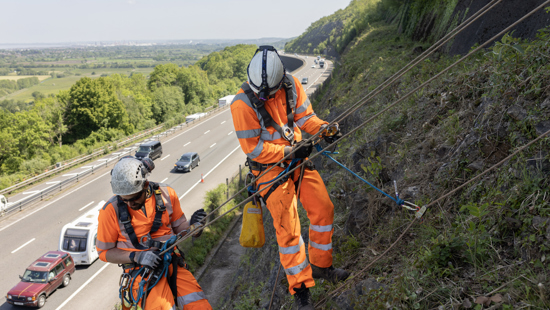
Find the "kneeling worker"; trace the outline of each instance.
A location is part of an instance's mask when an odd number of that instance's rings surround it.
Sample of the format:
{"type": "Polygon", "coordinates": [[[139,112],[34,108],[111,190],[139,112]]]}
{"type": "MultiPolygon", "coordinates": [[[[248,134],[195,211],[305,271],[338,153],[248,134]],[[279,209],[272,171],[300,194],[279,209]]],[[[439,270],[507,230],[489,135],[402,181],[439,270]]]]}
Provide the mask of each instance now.
{"type": "MultiPolygon", "coordinates": [[[[313,145],[302,140],[302,130],[310,134],[315,134],[321,130],[325,130],[327,123],[316,116],[299,80],[287,73],[277,51],[271,46],[261,46],[253,57],[248,67],[248,82],[243,83],[231,105],[231,109],[235,130],[242,149],[246,155],[252,173],[257,177],[293,151],[293,158],[306,160],[312,150],[313,145]]],[[[344,270],[334,268],[332,264],[332,243],[334,208],[320,175],[312,166],[306,168],[301,182],[300,197],[296,197],[296,186],[300,177],[300,169],[296,169],[286,181],[272,185],[267,184],[292,163],[290,158],[275,167],[263,176],[256,180],[257,191],[269,185],[272,187],[260,192],[273,219],[281,262],[288,280],[290,293],[294,296],[298,309],[313,309],[309,288],[315,285],[314,278],[323,278],[334,283],[345,280],[350,274],[344,270]],[[300,220],[297,211],[297,198],[300,199],[310,221],[308,250],[311,266],[307,260],[304,242],[301,236],[300,220]]],[[[338,134],[324,139],[331,144],[338,134]]]]}
{"type": "MultiPolygon", "coordinates": [[[[123,299],[129,300],[128,295],[132,293],[131,298],[138,296],[141,277],[136,271],[146,267],[152,270],[164,264],[158,253],[164,243],[175,235],[186,230],[192,225],[201,221],[207,215],[202,209],[195,212],[188,221],[181,209],[179,200],[174,190],[167,185],[148,181],[147,176],[154,167],[153,161],[146,159],[142,161],[133,158],[123,158],[116,164],[111,172],[111,186],[114,195],[99,212],[99,222],[96,246],[101,260],[112,263],[121,264],[128,279],[135,278],[132,287],[127,286],[126,291],[121,290],[123,299]]],[[[154,285],[148,294],[144,293],[145,303],[144,310],[176,310],[176,301],[179,308],[184,310],[201,309],[212,309],[196,279],[186,268],[181,255],[172,254],[173,263],[169,266],[167,276],[160,276],[157,281],[150,281],[148,285],[154,285]]],[[[123,309],[127,309],[133,302],[128,303],[123,300],[123,309]]]]}

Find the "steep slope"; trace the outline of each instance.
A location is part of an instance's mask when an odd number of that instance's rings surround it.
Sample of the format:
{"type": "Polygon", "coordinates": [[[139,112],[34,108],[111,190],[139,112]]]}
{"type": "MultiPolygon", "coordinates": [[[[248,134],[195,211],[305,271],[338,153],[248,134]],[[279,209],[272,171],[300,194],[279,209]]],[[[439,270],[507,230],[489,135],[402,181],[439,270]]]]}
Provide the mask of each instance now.
{"type": "MultiPolygon", "coordinates": [[[[400,207],[327,159],[319,156],[313,161],[324,179],[335,206],[334,265],[351,270],[355,274],[336,295],[330,294],[338,287],[319,280],[313,290],[314,301],[321,302],[320,309],[452,309],[491,306],[495,309],[549,308],[547,297],[550,278],[547,263],[550,247],[550,205],[548,139],[543,139],[426,211],[422,221],[413,223],[415,212],[400,207]],[[397,246],[384,253],[395,241],[397,246]]],[[[490,49],[481,51],[340,142],[338,160],[386,192],[393,194],[395,179],[401,198],[421,206],[430,203],[485,171],[540,135],[550,130],[550,30],[542,29],[535,40],[529,41],[506,35],[490,49]]],[[[372,23],[348,44],[330,80],[311,98],[316,112],[322,119],[333,120],[417,56],[428,44],[412,40],[414,31],[404,35],[402,19],[389,24],[384,22],[372,23]]],[[[284,275],[277,276],[279,262],[271,218],[266,215],[266,245],[260,250],[248,250],[231,287],[227,288],[224,309],[267,309],[272,292],[276,285],[272,309],[290,309],[292,304],[284,275]]],[[[438,52],[426,59],[391,86],[340,123],[343,132],[347,133],[451,64],[459,58],[438,52]]],[[[299,207],[303,236],[306,243],[308,222],[303,210],[299,207]]]]}

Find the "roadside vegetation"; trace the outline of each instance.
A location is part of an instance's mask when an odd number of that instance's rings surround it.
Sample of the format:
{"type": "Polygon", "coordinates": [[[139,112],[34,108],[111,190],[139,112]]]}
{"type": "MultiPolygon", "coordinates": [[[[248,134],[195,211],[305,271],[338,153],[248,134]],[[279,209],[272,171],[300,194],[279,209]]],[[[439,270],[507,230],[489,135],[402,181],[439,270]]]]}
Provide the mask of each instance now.
{"type": "MultiPolygon", "coordinates": [[[[192,66],[186,67],[171,63],[158,65],[151,71],[149,76],[139,73],[129,75],[115,74],[94,78],[86,76],[78,78],[68,89],[49,95],[39,92],[33,92],[34,101],[29,103],[6,100],[0,102],[0,175],[0,188],[5,188],[41,172],[55,163],[81,155],[137,132],[150,128],[162,123],[169,125],[185,122],[185,115],[203,111],[217,103],[218,98],[234,93],[246,77],[246,65],[256,49],[256,45],[235,45],[211,54],[192,66]]],[[[21,79],[16,82],[8,80],[9,85],[26,82],[28,79],[21,79]]],[[[36,76],[29,79],[37,82],[36,76]]],[[[55,77],[44,82],[55,81],[55,77]]]]}
{"type": "MultiPolygon", "coordinates": [[[[334,265],[351,271],[353,275],[336,297],[328,295],[339,286],[319,280],[312,291],[315,303],[327,297],[320,309],[545,309],[549,307],[550,274],[548,264],[550,240],[549,138],[544,138],[498,168],[432,208],[403,235],[395,247],[382,257],[383,252],[399,238],[414,218],[414,213],[397,205],[327,159],[318,159],[314,162],[324,179],[335,206],[334,265]],[[357,274],[378,257],[377,262],[363,273],[357,274]]],[[[511,32],[493,46],[478,53],[340,143],[335,158],[389,194],[394,194],[393,180],[397,182],[400,197],[421,206],[433,201],[499,162],[523,145],[550,129],[550,28],[540,29],[536,40],[517,39],[511,32]]],[[[312,98],[315,111],[322,118],[330,121],[370,92],[413,59],[443,33],[436,33],[441,26],[455,23],[452,18],[441,18],[428,33],[414,30],[423,23],[413,23],[434,10],[432,1],[394,1],[361,1],[365,6],[378,2],[372,9],[366,9],[363,16],[372,16],[344,47],[331,77],[312,98]],[[406,17],[380,19],[379,16],[392,16],[400,12],[406,17]],[[415,35],[420,35],[427,41],[417,42],[415,35]]],[[[224,309],[242,309],[248,300],[255,302],[250,308],[267,308],[274,284],[278,286],[274,307],[290,310],[293,300],[286,289],[286,280],[272,283],[278,262],[276,251],[268,250],[275,241],[269,219],[266,225],[266,246],[261,250],[248,250],[238,270],[254,270],[239,274],[230,288],[224,309]]],[[[459,59],[438,51],[409,72],[385,91],[340,123],[344,134],[459,59]]],[[[300,210],[304,240],[308,233],[304,211],[300,210]]],[[[436,15],[446,17],[443,4],[436,15]]],[[[348,8],[360,6],[360,1],[353,1],[348,8]]],[[[305,33],[287,47],[309,35],[305,33]]]]}

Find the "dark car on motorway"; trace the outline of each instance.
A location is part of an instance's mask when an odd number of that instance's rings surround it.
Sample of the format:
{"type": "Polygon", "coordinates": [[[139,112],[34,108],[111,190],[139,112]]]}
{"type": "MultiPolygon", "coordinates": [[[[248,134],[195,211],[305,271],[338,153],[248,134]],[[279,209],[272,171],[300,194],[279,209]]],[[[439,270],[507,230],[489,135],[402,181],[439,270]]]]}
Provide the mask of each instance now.
{"type": "Polygon", "coordinates": [[[182,155],[179,160],[175,163],[174,168],[175,171],[190,171],[195,167],[199,166],[200,162],[200,158],[197,152],[189,152],[182,155]]]}
{"type": "Polygon", "coordinates": [[[308,83],[308,79],[309,78],[306,77],[302,78],[301,84],[302,83],[303,84],[307,84],[308,83]]]}
{"type": "Polygon", "coordinates": [[[75,270],[75,264],[70,254],[58,251],[49,251],[31,264],[20,277],[21,281],[8,292],[6,296],[6,301],[12,305],[21,306],[37,307],[40,308],[44,306],[46,302],[46,298],[60,286],[65,287],[70,283],[71,277],[75,270]]]}
{"type": "Polygon", "coordinates": [[[162,156],[162,146],[160,142],[161,141],[150,141],[142,144],[139,147],[135,154],[135,158],[139,159],[140,160],[144,158],[149,158],[153,160],[162,156]]]}

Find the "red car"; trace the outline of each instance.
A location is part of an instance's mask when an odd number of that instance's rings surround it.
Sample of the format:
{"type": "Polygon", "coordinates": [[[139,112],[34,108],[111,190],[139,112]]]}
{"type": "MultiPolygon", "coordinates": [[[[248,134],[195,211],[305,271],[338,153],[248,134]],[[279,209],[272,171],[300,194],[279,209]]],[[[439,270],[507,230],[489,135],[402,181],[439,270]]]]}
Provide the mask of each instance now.
{"type": "Polygon", "coordinates": [[[75,264],[70,254],[58,251],[49,251],[34,262],[27,268],[22,276],[20,276],[21,281],[9,291],[6,297],[8,303],[19,306],[30,306],[40,308],[44,306],[48,296],[60,286],[64,287],[70,284],[71,276],[75,271],[75,264]]]}

